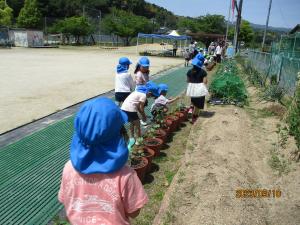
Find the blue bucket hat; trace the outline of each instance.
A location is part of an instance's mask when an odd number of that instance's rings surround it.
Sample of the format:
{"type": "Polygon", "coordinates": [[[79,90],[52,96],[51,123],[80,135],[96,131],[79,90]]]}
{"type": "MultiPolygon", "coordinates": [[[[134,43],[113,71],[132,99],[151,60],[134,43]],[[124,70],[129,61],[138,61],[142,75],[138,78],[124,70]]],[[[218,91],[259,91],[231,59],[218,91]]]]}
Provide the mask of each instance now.
{"type": "Polygon", "coordinates": [[[167,92],[168,90],[168,85],[166,84],[160,84],[158,85],[159,89],[159,93],[160,95],[162,91],[163,91],[167,92]]]}
{"type": "Polygon", "coordinates": [[[122,168],[126,164],[128,157],[128,152],[127,145],[120,131],[122,127],[128,120],[127,115],[119,109],[113,101],[107,98],[96,98],[96,99],[88,101],[82,105],[75,118],[74,125],[75,130],[72,139],[70,151],[70,157],[73,167],[79,172],[83,174],[90,174],[101,173],[105,174],[114,172],[122,168]]]}
{"type": "Polygon", "coordinates": [[[159,92],[159,88],[157,84],[156,85],[153,81],[149,81],[145,84],[147,85],[139,85],[136,87],[136,91],[146,94],[149,92],[150,92],[156,97],[158,97],[160,95],[159,92]]]}
{"type": "Polygon", "coordinates": [[[150,66],[150,62],[149,58],[144,56],[143,58],[142,56],[138,62],[138,66],[139,65],[143,67],[149,67],[150,66]]]}
{"type": "Polygon", "coordinates": [[[196,55],[192,61],[192,62],[191,64],[199,68],[203,68],[202,67],[205,60],[204,56],[200,53],[196,55]]]}
{"type": "Polygon", "coordinates": [[[132,64],[132,62],[126,57],[121,57],[119,60],[119,64],[117,66],[117,73],[121,73],[129,71],[128,70],[128,65],[132,64]]]}
{"type": "Polygon", "coordinates": [[[146,86],[148,90],[148,92],[150,92],[156,97],[157,97],[161,94],[159,94],[159,89],[158,85],[151,81],[148,81],[146,84],[146,86]]]}

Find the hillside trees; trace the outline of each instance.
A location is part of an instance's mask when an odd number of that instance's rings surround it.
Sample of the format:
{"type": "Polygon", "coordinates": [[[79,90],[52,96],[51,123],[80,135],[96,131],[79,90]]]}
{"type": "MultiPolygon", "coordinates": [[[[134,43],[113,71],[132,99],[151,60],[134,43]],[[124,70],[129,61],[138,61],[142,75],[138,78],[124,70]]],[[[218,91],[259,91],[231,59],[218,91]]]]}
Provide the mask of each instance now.
{"type": "Polygon", "coordinates": [[[4,0],[0,0],[0,26],[10,26],[12,22],[13,12],[12,8],[10,8],[7,4],[6,5],[4,0]]]}
{"type": "Polygon", "coordinates": [[[140,32],[151,32],[152,28],[152,25],[148,19],[144,17],[135,15],[131,12],[129,12],[121,10],[113,9],[111,14],[107,15],[104,19],[102,24],[104,28],[107,32],[112,33],[119,36],[123,38],[124,42],[124,43],[127,47],[129,45],[132,38],[138,36],[136,35],[140,32]]]}
{"type": "Polygon", "coordinates": [[[38,8],[37,1],[38,0],[25,0],[24,6],[21,10],[17,19],[17,24],[19,27],[26,28],[38,28],[39,24],[40,26],[41,18],[41,14],[38,8]]]}
{"type": "Polygon", "coordinates": [[[86,36],[92,33],[93,29],[91,25],[88,21],[86,17],[80,16],[76,16],[74,17],[70,17],[63,20],[58,21],[51,29],[52,32],[61,33],[62,33],[68,40],[70,35],[74,35],[76,43],[79,44],[81,35],[82,36],[86,36]]]}

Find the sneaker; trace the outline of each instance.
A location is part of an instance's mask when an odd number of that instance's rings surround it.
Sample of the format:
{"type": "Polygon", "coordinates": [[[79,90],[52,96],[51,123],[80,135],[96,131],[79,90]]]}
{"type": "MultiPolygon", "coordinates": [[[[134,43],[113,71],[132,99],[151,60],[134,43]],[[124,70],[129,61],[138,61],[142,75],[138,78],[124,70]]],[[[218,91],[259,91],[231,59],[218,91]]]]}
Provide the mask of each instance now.
{"type": "Polygon", "coordinates": [[[147,126],[147,122],[145,122],[141,120],[140,121],[141,125],[143,126],[147,126]]]}
{"type": "Polygon", "coordinates": [[[135,139],[134,138],[130,138],[128,143],[128,147],[127,145],[129,151],[131,152],[132,148],[135,143],[135,139]]]}

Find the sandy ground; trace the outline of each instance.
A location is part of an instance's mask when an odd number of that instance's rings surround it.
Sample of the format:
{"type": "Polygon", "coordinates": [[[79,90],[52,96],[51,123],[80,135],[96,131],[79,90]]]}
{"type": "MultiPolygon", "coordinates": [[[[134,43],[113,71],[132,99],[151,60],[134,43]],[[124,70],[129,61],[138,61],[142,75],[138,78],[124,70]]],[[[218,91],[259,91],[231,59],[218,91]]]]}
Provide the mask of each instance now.
{"type": "MultiPolygon", "coordinates": [[[[133,72],[134,66],[139,57],[136,53],[136,47],[128,47],[111,50],[101,49],[97,47],[68,47],[70,48],[48,49],[34,49],[24,48],[0,49],[0,69],[1,73],[0,86],[0,134],[21,125],[32,121],[94,96],[101,94],[114,88],[114,70],[119,58],[123,56],[129,57],[134,63],[130,70],[133,72]]],[[[155,57],[150,57],[151,63],[151,75],[157,72],[179,64],[184,62],[182,59],[178,59],[155,57]]],[[[162,47],[156,44],[147,47],[147,49],[159,50],[162,47]]]]}
{"type": "MultiPolygon", "coordinates": [[[[270,157],[270,151],[278,141],[276,124],[280,122],[280,118],[272,117],[259,117],[256,113],[258,109],[264,107],[252,97],[249,109],[243,109],[232,106],[218,106],[208,108],[209,114],[200,118],[191,131],[183,164],[173,181],[171,186],[163,201],[160,211],[153,224],[200,225],[295,225],[300,224],[300,165],[292,161],[289,165],[290,173],[279,176],[268,164],[270,157]],[[280,198],[236,198],[237,189],[253,189],[281,190],[282,194],[280,198]]],[[[296,149],[293,139],[289,138],[285,149],[280,149],[281,154],[289,158],[292,151],[296,149]]],[[[255,90],[250,88],[250,93],[255,94],[255,90]]]]}

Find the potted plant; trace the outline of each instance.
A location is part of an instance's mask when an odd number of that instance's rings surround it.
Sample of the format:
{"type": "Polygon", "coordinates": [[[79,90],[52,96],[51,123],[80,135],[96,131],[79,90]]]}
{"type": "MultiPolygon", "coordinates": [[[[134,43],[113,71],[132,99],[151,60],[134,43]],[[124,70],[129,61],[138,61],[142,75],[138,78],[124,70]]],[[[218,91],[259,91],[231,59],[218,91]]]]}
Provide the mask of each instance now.
{"type": "Polygon", "coordinates": [[[167,133],[162,128],[161,130],[161,125],[159,124],[154,124],[149,130],[147,134],[147,137],[151,137],[149,138],[155,137],[161,139],[165,144],[167,137],[167,133]]]}
{"type": "Polygon", "coordinates": [[[148,137],[150,138],[145,138],[144,141],[144,145],[155,151],[155,155],[154,155],[155,157],[160,155],[160,150],[163,144],[163,141],[161,139],[154,137],[148,137]]]}
{"type": "Polygon", "coordinates": [[[142,183],[144,180],[145,176],[148,166],[148,162],[147,158],[143,157],[137,157],[133,154],[131,152],[129,159],[130,159],[129,161],[130,167],[134,169],[136,171],[137,175],[141,181],[142,183]]]}
{"type": "Polygon", "coordinates": [[[157,114],[154,121],[156,124],[160,126],[160,129],[164,130],[166,132],[166,136],[168,136],[169,135],[171,131],[170,127],[172,126],[172,121],[170,120],[166,120],[165,117],[165,112],[163,110],[159,110],[157,114]]]}
{"type": "Polygon", "coordinates": [[[188,121],[188,111],[189,111],[188,107],[186,107],[183,103],[179,103],[177,107],[176,112],[179,112],[183,114],[182,122],[184,121],[188,121]]]}
{"type": "Polygon", "coordinates": [[[171,120],[172,122],[172,124],[170,128],[171,128],[171,131],[176,131],[179,127],[180,124],[179,117],[174,115],[170,115],[166,117],[167,120],[171,120]]]}
{"type": "Polygon", "coordinates": [[[131,153],[134,157],[138,158],[139,157],[144,157],[148,160],[148,164],[147,167],[146,172],[149,172],[151,170],[152,160],[155,154],[155,151],[149,148],[150,147],[142,146],[135,146],[132,151],[131,153]]]}

